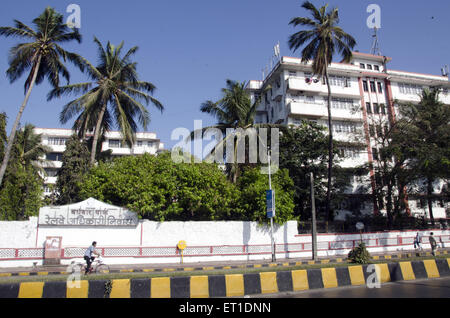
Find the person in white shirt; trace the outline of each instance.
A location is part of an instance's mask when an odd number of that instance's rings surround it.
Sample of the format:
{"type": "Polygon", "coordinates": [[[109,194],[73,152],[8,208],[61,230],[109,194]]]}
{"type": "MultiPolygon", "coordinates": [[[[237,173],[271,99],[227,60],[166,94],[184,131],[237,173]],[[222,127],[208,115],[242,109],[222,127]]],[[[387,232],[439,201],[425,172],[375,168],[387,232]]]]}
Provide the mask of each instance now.
{"type": "Polygon", "coordinates": [[[91,265],[95,258],[93,255],[94,254],[98,256],[100,256],[101,255],[97,252],[96,252],[95,248],[97,244],[98,243],[94,241],[90,247],[85,251],[84,258],[87,264],[85,274],[87,275],[91,270],[91,265]]]}

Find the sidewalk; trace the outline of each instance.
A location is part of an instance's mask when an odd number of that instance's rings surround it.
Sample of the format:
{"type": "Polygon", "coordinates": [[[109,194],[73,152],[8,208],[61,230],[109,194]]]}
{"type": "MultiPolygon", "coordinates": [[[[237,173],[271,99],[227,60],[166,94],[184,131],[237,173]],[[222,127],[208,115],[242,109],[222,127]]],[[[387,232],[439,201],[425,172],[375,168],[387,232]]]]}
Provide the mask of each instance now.
{"type": "MultiPolygon", "coordinates": [[[[291,266],[338,263],[346,263],[347,259],[346,255],[332,257],[323,257],[319,258],[315,261],[306,258],[296,259],[277,259],[274,263],[270,260],[240,261],[231,261],[176,264],[172,263],[160,264],[138,264],[110,265],[110,273],[143,272],[161,272],[184,271],[199,271],[226,270],[240,268],[286,267],[291,266]]],[[[0,277],[11,276],[62,275],[67,274],[67,265],[59,265],[57,266],[42,266],[23,268],[0,268],[0,277]]],[[[406,259],[413,257],[424,257],[431,256],[431,252],[426,250],[419,253],[415,251],[408,251],[384,253],[375,253],[371,254],[373,260],[406,259]]],[[[450,248],[437,250],[435,255],[450,255],[450,248]]]]}

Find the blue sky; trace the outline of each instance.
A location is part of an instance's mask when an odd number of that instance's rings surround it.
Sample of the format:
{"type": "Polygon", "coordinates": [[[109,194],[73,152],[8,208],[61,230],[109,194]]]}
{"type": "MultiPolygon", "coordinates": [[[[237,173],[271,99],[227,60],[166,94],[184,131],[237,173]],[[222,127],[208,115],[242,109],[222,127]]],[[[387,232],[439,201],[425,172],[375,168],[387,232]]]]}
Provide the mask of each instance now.
{"type": "MultiPolygon", "coordinates": [[[[141,79],[151,82],[157,86],[154,96],[164,104],[166,110],[161,115],[153,106],[149,107],[153,119],[147,130],[157,133],[168,149],[178,141],[170,141],[171,131],[178,127],[193,129],[195,119],[204,121],[204,126],[214,123],[214,119],[198,111],[202,102],[219,98],[226,79],[244,81],[261,78],[261,71],[268,63],[276,43],[280,42],[282,56],[298,56],[299,52],[290,52],[287,43],[289,35],[296,31],[288,23],[293,17],[306,15],[301,6],[302,0],[222,0],[166,0],[162,1],[144,0],[111,1],[59,0],[48,1],[36,0],[3,0],[0,15],[0,26],[13,26],[13,19],[17,19],[29,25],[48,5],[53,7],[67,18],[66,7],[73,2],[81,7],[81,15],[83,43],[64,45],[67,50],[77,52],[93,62],[97,61],[93,38],[95,34],[102,42],[110,41],[115,44],[125,41],[125,50],[137,45],[141,48],[135,56],[141,79]]],[[[393,58],[390,68],[438,75],[443,64],[450,64],[449,18],[450,2],[446,0],[420,1],[350,0],[313,1],[317,6],[326,3],[340,8],[341,25],[345,31],[353,35],[358,43],[356,50],[369,53],[372,44],[371,32],[366,25],[368,4],[375,3],[381,7],[382,28],[379,33],[382,54],[393,58]]],[[[46,95],[51,87],[46,83],[35,88],[22,118],[22,124],[31,123],[38,127],[53,128],[70,128],[72,123],[62,126],[59,122],[59,113],[69,98],[46,102],[46,95]]],[[[0,37],[0,111],[8,114],[8,134],[24,97],[23,88],[25,77],[11,85],[5,75],[9,48],[18,43],[18,39],[0,37]]],[[[85,81],[86,77],[77,70],[69,66],[72,71],[71,83],[85,81]]]]}

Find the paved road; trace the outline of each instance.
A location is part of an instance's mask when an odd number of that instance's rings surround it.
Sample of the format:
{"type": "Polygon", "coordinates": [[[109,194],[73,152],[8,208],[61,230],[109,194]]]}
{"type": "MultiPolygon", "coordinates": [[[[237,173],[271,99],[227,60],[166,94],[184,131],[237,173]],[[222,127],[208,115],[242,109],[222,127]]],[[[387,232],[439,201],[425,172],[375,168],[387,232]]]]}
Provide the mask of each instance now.
{"type": "Polygon", "coordinates": [[[327,289],[313,290],[298,292],[289,292],[274,294],[253,296],[250,298],[450,298],[450,277],[445,278],[409,281],[403,281],[388,283],[381,285],[381,288],[374,288],[370,289],[365,286],[355,287],[350,287],[327,289]]]}

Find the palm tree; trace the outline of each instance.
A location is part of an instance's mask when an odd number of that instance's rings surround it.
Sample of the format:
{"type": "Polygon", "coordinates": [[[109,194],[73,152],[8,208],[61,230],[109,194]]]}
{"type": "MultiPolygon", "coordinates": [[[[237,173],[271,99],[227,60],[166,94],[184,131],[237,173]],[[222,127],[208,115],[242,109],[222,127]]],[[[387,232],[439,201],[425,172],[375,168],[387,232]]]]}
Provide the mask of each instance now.
{"type": "Polygon", "coordinates": [[[132,62],[130,58],[136,53],[139,47],[133,47],[121,58],[121,54],[124,43],[116,47],[108,42],[105,50],[97,38],[93,38],[98,47],[99,65],[95,67],[85,59],[81,60],[85,71],[92,81],[55,88],[48,95],[48,100],[68,94],[82,94],[82,96],[65,105],[60,117],[62,123],[67,123],[74,115],[79,114],[75,124],[78,131],[82,131],[81,135],[85,136],[87,130],[94,130],[93,143],[91,153],[90,163],[92,166],[95,162],[98,141],[103,131],[108,131],[114,121],[119,126],[124,140],[130,145],[134,144],[135,136],[138,126],[134,118],[137,117],[140,124],[146,129],[150,121],[150,115],[147,109],[140,101],[151,102],[160,110],[164,110],[163,105],[150,95],[156,90],[152,83],[139,80],[136,70],[137,62],[132,62]]]}
{"type": "Polygon", "coordinates": [[[401,119],[398,121],[402,128],[401,135],[402,139],[410,147],[402,152],[406,153],[409,159],[408,163],[412,176],[425,180],[429,214],[432,223],[434,226],[433,201],[436,197],[434,193],[433,183],[437,180],[448,180],[450,177],[450,127],[450,106],[441,102],[439,95],[441,91],[440,88],[435,87],[430,89],[426,88],[421,92],[419,103],[415,104],[410,103],[406,104],[400,104],[401,119]]]}
{"type": "MultiPolygon", "coordinates": [[[[282,125],[266,124],[255,124],[256,109],[260,101],[260,97],[252,103],[250,96],[245,90],[246,82],[241,83],[227,79],[226,83],[226,87],[222,89],[223,98],[215,102],[209,100],[203,103],[200,108],[201,112],[209,114],[213,116],[218,120],[217,124],[212,126],[203,128],[203,132],[212,128],[220,130],[225,137],[217,143],[212,153],[217,149],[223,149],[224,144],[231,138],[234,146],[234,162],[231,164],[227,164],[227,171],[231,180],[236,184],[240,171],[237,156],[238,144],[242,137],[245,130],[249,128],[278,128],[282,125]],[[229,128],[233,129],[233,133],[227,136],[226,132],[229,128]]],[[[190,136],[195,136],[196,130],[190,136]]],[[[266,90],[271,89],[268,86],[266,90]]]]}
{"type": "Polygon", "coordinates": [[[325,78],[328,91],[328,105],[329,151],[328,174],[327,196],[326,209],[326,220],[329,220],[330,216],[331,187],[333,158],[333,136],[331,106],[331,90],[329,78],[328,67],[332,62],[333,56],[337,53],[343,57],[343,62],[350,62],[352,55],[352,50],[356,43],[355,39],[350,35],[346,33],[338,26],[339,20],[339,12],[337,8],[328,10],[328,4],[318,10],[311,2],[307,1],[302,4],[303,9],[307,9],[313,18],[303,17],[297,17],[292,19],[289,24],[296,26],[302,26],[307,28],[289,36],[289,47],[295,51],[305,45],[301,53],[302,62],[307,63],[312,60],[312,68],[314,74],[325,78]]]}
{"type": "Polygon", "coordinates": [[[20,108],[9,137],[5,154],[0,170],[0,186],[2,182],[9,160],[13,144],[20,121],[22,115],[30,97],[33,87],[41,83],[47,78],[53,87],[59,86],[61,74],[69,83],[70,76],[69,72],[62,62],[68,60],[81,68],[78,55],[66,51],[58,44],[69,42],[74,40],[80,43],[82,38],[77,29],[70,29],[67,25],[63,23],[63,16],[55,11],[53,8],[47,7],[41,15],[32,21],[36,30],[15,19],[15,27],[0,27],[0,35],[7,37],[19,37],[29,40],[29,42],[19,44],[10,50],[9,64],[9,68],[6,73],[11,83],[19,79],[24,73],[29,71],[27,79],[24,86],[25,92],[25,98],[20,108]]]}
{"type": "Polygon", "coordinates": [[[45,155],[51,151],[51,148],[42,144],[42,135],[38,134],[35,134],[34,129],[35,128],[32,124],[28,124],[16,134],[16,138],[14,150],[14,154],[15,158],[21,165],[26,166],[32,165],[38,170],[42,169],[42,159],[45,155]]]}

